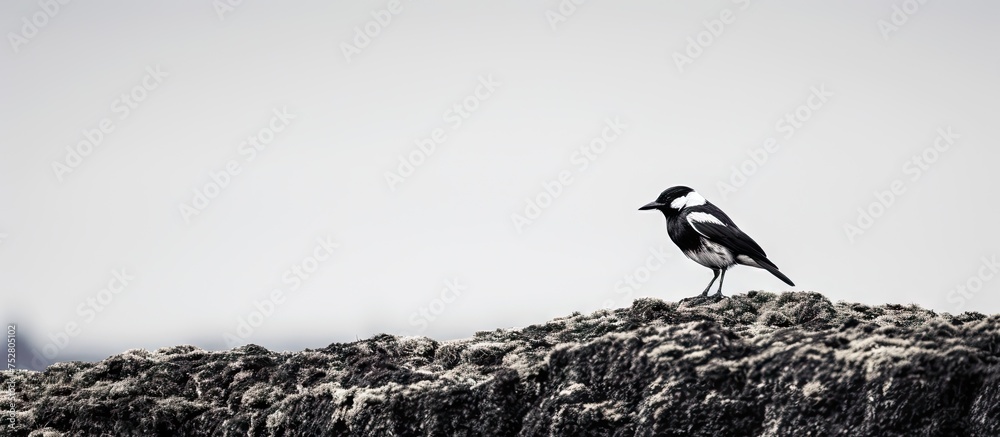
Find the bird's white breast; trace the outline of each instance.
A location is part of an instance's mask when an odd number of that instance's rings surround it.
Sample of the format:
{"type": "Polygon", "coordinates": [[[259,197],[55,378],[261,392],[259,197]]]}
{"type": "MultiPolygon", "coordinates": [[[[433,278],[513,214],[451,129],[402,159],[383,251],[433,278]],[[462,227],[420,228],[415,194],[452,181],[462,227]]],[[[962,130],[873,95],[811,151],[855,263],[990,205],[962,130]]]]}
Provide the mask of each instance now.
{"type": "Polygon", "coordinates": [[[735,259],[733,253],[725,247],[716,243],[703,239],[700,246],[696,249],[691,251],[684,251],[685,255],[696,262],[702,265],[713,269],[718,268],[727,267],[735,264],[735,259]]]}

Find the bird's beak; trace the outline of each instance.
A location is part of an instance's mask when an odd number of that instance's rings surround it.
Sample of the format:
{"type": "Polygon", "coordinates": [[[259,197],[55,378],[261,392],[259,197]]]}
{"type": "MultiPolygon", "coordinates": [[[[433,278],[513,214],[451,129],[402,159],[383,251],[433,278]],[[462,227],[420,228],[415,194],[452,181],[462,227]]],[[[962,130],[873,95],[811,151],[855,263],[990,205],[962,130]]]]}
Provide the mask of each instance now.
{"type": "Polygon", "coordinates": [[[664,206],[664,204],[655,201],[647,204],[639,208],[639,210],[645,210],[656,209],[660,207],[664,206]]]}

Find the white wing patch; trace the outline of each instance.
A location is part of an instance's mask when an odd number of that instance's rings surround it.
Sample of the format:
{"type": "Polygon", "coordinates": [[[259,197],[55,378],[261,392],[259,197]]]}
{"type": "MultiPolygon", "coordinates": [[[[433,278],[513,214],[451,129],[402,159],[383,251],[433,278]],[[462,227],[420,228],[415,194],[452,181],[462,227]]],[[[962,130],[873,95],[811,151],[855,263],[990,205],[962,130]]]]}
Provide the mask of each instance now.
{"type": "Polygon", "coordinates": [[[695,225],[698,223],[711,223],[725,226],[727,225],[714,216],[708,213],[700,212],[693,212],[687,215],[686,219],[691,227],[699,234],[704,237],[709,238],[695,225]]]}
{"type": "Polygon", "coordinates": [[[694,226],[695,222],[706,223],[711,223],[726,226],[723,222],[714,216],[708,213],[700,212],[693,212],[687,215],[687,219],[692,226],[694,226]]]}

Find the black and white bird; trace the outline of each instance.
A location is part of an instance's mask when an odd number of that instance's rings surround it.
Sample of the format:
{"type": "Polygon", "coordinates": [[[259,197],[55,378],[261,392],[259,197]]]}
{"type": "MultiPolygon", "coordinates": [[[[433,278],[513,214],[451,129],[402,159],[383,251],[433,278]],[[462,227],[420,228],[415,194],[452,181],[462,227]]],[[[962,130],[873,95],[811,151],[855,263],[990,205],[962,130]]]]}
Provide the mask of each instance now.
{"type": "Polygon", "coordinates": [[[666,216],[668,233],[671,239],[687,257],[704,266],[713,270],[715,275],[701,295],[706,296],[717,278],[720,283],[716,295],[722,295],[722,287],[726,270],[738,264],[761,268],[766,270],[789,285],[794,286],[793,282],[778,270],[777,266],[767,258],[765,253],[757,243],[742,231],[737,226],[725,213],[691,188],[683,186],[676,186],[663,191],[656,200],[643,206],[639,210],[657,209],[666,216]]]}

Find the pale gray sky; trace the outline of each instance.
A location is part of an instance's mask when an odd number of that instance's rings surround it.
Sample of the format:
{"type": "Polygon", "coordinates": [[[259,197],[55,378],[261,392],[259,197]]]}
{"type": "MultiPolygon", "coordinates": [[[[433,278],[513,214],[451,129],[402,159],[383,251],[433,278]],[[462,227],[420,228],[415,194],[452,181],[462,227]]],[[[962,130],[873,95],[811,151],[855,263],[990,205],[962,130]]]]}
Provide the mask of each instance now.
{"type": "MultiPolygon", "coordinates": [[[[8,44],[0,50],[2,147],[0,163],[0,318],[18,323],[24,361],[48,350],[51,360],[96,359],[130,348],[190,343],[212,349],[250,342],[290,351],[387,332],[457,339],[481,330],[530,324],[570,313],[625,306],[640,295],[675,300],[699,293],[712,272],[684,258],[668,239],[661,214],[636,210],[671,185],[689,185],[727,212],[803,290],[816,290],[837,301],[915,303],[940,311],[1000,312],[1000,279],[993,280],[1000,243],[996,205],[1000,30],[995,24],[1000,5],[989,1],[713,2],[512,1],[496,2],[257,2],[68,2],[45,0],[0,2],[0,27],[8,44]],[[859,218],[859,207],[878,216],[859,218]]],[[[725,293],[790,290],[766,271],[743,267],[727,274],[725,293]]]]}

